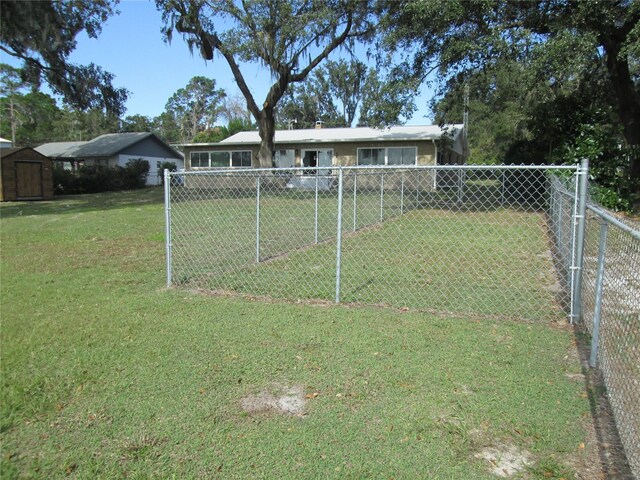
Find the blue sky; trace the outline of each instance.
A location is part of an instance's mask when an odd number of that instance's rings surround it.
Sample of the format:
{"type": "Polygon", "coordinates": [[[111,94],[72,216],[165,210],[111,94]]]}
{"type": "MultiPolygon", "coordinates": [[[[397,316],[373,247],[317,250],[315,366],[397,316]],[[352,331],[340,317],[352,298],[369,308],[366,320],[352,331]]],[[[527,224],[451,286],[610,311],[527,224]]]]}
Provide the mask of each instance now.
{"type": "MultiPolygon", "coordinates": [[[[85,64],[93,62],[115,75],[114,84],[119,87],[126,87],[130,92],[126,115],[138,114],[157,117],[162,112],[169,97],[178,89],[184,87],[193,76],[200,75],[215,78],[218,88],[223,88],[229,96],[240,94],[225,60],[216,56],[212,62],[205,62],[195,51],[193,56],[181,37],[175,34],[171,45],[164,42],[160,31],[162,24],[161,16],[152,1],[138,0],[124,0],[117,7],[121,14],[113,16],[104,24],[102,32],[97,39],[91,39],[82,33],[78,38],[78,46],[69,59],[74,63],[85,64]]],[[[262,103],[271,82],[269,72],[254,65],[243,65],[243,72],[258,104],[262,103]]],[[[425,88],[418,100],[418,110],[408,124],[427,124],[431,122],[426,105],[430,94],[425,88]]],[[[2,55],[2,62],[14,64],[6,55],[2,55]]]]}

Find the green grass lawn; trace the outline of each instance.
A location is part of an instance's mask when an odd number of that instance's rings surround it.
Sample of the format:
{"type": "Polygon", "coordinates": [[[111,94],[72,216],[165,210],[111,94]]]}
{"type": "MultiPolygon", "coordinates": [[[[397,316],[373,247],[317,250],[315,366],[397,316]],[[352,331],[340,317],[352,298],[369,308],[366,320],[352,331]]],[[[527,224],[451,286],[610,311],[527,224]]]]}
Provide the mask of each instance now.
{"type": "Polygon", "coordinates": [[[306,305],[203,295],[184,289],[165,290],[163,216],[160,189],[146,189],[139,192],[80,196],[48,202],[1,205],[1,402],[2,478],[115,478],[456,478],[494,478],[490,462],[475,457],[486,447],[511,448],[528,453],[531,465],[513,478],[569,478],[591,459],[586,429],[589,407],[583,384],[570,378],[581,369],[574,356],[572,331],[542,322],[479,320],[459,315],[448,318],[389,308],[306,305]],[[279,386],[300,386],[308,397],[304,415],[245,412],[241,399],[279,386]]]}

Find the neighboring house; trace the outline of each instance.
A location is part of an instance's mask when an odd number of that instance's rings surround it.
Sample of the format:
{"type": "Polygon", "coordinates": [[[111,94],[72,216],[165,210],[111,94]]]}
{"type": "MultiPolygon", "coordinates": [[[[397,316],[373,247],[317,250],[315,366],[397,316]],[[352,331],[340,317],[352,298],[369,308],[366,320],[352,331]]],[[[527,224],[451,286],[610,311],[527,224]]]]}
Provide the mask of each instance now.
{"type": "Polygon", "coordinates": [[[9,140],[0,137],[0,149],[7,148],[12,148],[13,146],[12,142],[9,140]]]}
{"type": "MultiPolygon", "coordinates": [[[[295,130],[280,130],[275,132],[275,149],[273,157],[273,166],[278,168],[309,167],[303,173],[315,173],[314,167],[346,166],[353,165],[367,166],[376,165],[411,165],[464,164],[468,154],[467,139],[462,124],[443,126],[404,126],[381,129],[367,128],[338,128],[295,130]]],[[[238,133],[218,143],[208,144],[183,144],[186,170],[251,167],[258,154],[261,140],[257,131],[238,133]]]]}
{"type": "Polygon", "coordinates": [[[53,199],[53,165],[50,159],[30,147],[23,147],[19,148],[0,148],[0,201],[31,200],[53,199]]]}
{"type": "Polygon", "coordinates": [[[92,140],[84,142],[58,142],[43,144],[35,149],[39,152],[48,156],[66,169],[75,170],[82,165],[101,165],[111,167],[118,165],[124,167],[128,161],[135,159],[148,160],[150,167],[149,174],[147,178],[147,185],[156,185],[161,184],[161,177],[163,173],[160,167],[163,162],[174,162],[179,170],[185,167],[182,154],[163,141],[153,133],[143,132],[135,132],[133,133],[119,133],[102,135],[92,140]]]}

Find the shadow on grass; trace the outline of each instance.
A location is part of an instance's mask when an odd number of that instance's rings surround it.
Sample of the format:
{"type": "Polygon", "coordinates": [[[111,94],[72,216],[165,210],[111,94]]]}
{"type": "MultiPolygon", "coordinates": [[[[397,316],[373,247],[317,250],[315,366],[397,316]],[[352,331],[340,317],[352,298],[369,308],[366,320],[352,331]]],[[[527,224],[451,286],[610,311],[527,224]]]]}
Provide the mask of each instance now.
{"type": "Polygon", "coordinates": [[[12,202],[0,203],[0,218],[10,218],[23,216],[76,213],[92,211],[107,210],[146,205],[162,204],[164,200],[162,187],[148,187],[141,190],[126,191],[76,195],[60,196],[48,201],[12,202]]]}
{"type": "Polygon", "coordinates": [[[590,338],[582,326],[574,325],[573,330],[574,336],[579,354],[587,393],[596,437],[598,453],[601,467],[606,479],[634,480],[634,476],[631,471],[616,425],[611,405],[608,399],[606,388],[602,374],[598,368],[593,369],[589,367],[590,347],[590,338]]]}

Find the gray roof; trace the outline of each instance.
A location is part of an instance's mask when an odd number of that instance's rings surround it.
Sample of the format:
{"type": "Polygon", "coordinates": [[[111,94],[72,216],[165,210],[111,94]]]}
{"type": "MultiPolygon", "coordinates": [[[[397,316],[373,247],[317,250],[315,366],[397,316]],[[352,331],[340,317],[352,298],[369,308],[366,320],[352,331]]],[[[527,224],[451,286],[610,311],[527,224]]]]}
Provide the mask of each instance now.
{"type": "Polygon", "coordinates": [[[87,143],[83,141],[76,142],[54,142],[41,145],[35,148],[36,151],[51,158],[69,158],[74,157],[73,153],[78,147],[87,143]]]}
{"type": "MultiPolygon", "coordinates": [[[[397,141],[436,140],[441,138],[446,129],[456,139],[462,131],[464,125],[456,124],[443,127],[436,125],[412,126],[398,126],[379,129],[366,127],[350,128],[333,128],[286,130],[276,130],[275,135],[275,143],[311,143],[381,141],[397,141]]],[[[260,144],[260,137],[257,131],[240,132],[220,142],[221,145],[241,145],[260,144]]],[[[199,144],[189,144],[186,146],[194,146],[199,144]]]]}
{"type": "Polygon", "coordinates": [[[134,133],[124,133],[104,134],[78,147],[74,152],[76,157],[106,157],[118,154],[122,150],[154,134],[147,132],[136,132],[134,133]]]}
{"type": "MultiPolygon", "coordinates": [[[[154,137],[160,142],[165,143],[152,133],[148,132],[131,132],[129,133],[122,133],[104,134],[90,141],[82,142],[56,142],[40,145],[36,150],[52,158],[76,158],[109,157],[115,155],[127,148],[149,137],[154,137]]],[[[167,144],[165,144],[167,148],[174,152],[177,158],[181,158],[180,154],[167,144]]]]}

